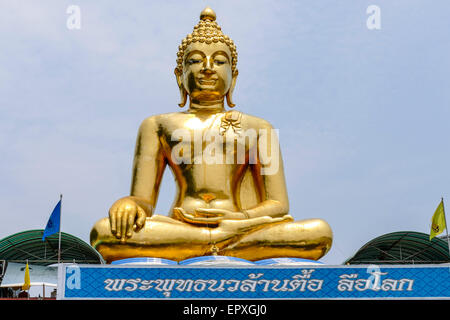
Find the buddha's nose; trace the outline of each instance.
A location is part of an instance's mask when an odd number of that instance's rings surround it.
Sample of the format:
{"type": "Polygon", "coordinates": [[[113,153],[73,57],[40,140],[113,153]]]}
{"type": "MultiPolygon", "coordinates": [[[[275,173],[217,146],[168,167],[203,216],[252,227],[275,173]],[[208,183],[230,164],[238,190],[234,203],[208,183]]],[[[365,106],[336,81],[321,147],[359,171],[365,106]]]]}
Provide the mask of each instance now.
{"type": "Polygon", "coordinates": [[[213,63],[214,63],[212,58],[210,57],[206,57],[203,67],[202,72],[206,74],[212,74],[216,72],[213,69],[213,63]]]}

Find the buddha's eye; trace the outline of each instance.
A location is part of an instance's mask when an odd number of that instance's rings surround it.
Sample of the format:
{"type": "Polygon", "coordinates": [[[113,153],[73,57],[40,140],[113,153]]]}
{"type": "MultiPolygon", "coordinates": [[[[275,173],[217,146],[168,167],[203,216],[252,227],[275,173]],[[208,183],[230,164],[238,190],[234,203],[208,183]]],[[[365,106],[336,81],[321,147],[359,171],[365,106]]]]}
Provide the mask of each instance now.
{"type": "Polygon", "coordinates": [[[214,63],[218,65],[222,65],[226,63],[226,61],[220,60],[216,60],[218,59],[214,60],[214,63]]]}
{"type": "Polygon", "coordinates": [[[187,63],[191,65],[194,64],[200,63],[203,62],[199,59],[190,59],[186,62],[189,62],[187,63]]]}

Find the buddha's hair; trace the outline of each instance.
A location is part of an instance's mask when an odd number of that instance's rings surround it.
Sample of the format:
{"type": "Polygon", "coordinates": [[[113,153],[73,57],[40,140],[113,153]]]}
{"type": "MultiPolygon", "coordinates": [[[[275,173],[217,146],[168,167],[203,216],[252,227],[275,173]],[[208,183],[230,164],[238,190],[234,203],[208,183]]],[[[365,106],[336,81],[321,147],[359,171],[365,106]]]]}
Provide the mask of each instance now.
{"type": "Polygon", "coordinates": [[[235,75],[237,71],[237,52],[236,47],[232,39],[231,39],[221,31],[221,27],[215,22],[216,15],[209,7],[208,9],[203,10],[200,16],[200,21],[194,28],[193,32],[185,37],[182,41],[178,49],[177,58],[177,70],[181,73],[183,69],[183,60],[186,48],[189,44],[197,42],[209,44],[214,43],[221,42],[226,44],[230,50],[231,54],[231,66],[233,75],[235,75]]]}

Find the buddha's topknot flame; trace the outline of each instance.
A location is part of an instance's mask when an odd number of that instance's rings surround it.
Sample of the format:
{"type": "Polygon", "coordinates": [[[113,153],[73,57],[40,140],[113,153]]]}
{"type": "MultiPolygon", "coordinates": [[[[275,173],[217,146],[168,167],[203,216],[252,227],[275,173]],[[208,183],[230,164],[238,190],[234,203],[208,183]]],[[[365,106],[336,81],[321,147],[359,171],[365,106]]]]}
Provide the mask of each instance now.
{"type": "Polygon", "coordinates": [[[215,20],[216,18],[216,14],[211,8],[207,7],[201,13],[199,23],[194,28],[193,32],[189,34],[183,39],[181,44],[179,47],[177,55],[177,68],[178,72],[182,73],[183,59],[187,46],[194,42],[199,42],[208,44],[220,42],[225,43],[229,48],[231,52],[231,66],[233,75],[235,75],[237,71],[237,51],[234,42],[226,35],[224,35],[220,27],[215,20]]]}

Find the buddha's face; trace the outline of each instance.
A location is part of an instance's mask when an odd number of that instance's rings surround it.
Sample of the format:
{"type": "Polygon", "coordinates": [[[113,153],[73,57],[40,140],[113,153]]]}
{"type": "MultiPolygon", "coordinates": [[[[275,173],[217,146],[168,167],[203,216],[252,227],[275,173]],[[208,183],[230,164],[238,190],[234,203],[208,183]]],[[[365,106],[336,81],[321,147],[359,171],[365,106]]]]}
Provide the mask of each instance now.
{"type": "Polygon", "coordinates": [[[232,82],[231,53],[227,45],[220,42],[208,44],[197,42],[193,42],[186,49],[183,62],[183,72],[182,76],[183,86],[193,101],[205,102],[223,100],[223,98],[229,90],[232,82]]]}

